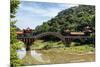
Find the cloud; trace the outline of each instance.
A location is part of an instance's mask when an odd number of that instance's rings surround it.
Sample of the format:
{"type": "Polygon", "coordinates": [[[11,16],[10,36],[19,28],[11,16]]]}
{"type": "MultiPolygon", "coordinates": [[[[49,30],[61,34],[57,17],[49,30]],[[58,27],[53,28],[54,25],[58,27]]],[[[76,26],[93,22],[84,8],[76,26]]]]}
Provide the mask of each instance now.
{"type": "Polygon", "coordinates": [[[17,14],[17,18],[18,22],[16,24],[18,27],[22,29],[22,28],[26,28],[29,27],[34,28],[38,25],[40,25],[44,22],[49,20],[58,14],[58,12],[59,12],[70,7],[76,6],[78,5],[71,5],[59,3],[49,3],[39,2],[25,1],[21,1],[21,5],[20,3],[19,8],[17,14]]]}
{"type": "Polygon", "coordinates": [[[75,6],[77,5],[73,5],[61,4],[55,3],[57,4],[52,3],[54,4],[50,3],[46,3],[48,4],[42,3],[38,2],[40,3],[35,2],[31,3],[33,2],[27,2],[29,3],[24,2],[22,3],[24,4],[20,5],[20,9],[22,9],[22,10],[27,12],[30,13],[30,12],[34,14],[32,15],[37,15],[49,17],[53,17],[57,15],[58,12],[64,9],[75,6]],[[48,7],[48,5],[49,5],[49,6],[48,7]],[[53,6],[52,7],[52,5],[53,5],[53,6]]]}

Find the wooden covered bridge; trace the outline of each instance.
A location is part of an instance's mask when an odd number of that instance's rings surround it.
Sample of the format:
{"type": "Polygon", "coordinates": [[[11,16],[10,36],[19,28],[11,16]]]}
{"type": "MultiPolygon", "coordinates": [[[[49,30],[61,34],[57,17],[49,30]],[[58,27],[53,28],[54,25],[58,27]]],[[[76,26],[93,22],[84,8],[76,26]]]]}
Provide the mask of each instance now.
{"type": "Polygon", "coordinates": [[[89,33],[91,33],[91,31],[87,30],[89,31],[81,32],[68,32],[67,35],[62,35],[61,33],[57,32],[46,32],[35,35],[32,34],[33,30],[32,32],[32,29],[31,29],[27,28],[29,29],[25,29],[22,31],[15,32],[17,33],[17,39],[23,41],[26,45],[26,51],[30,50],[30,47],[34,41],[43,37],[50,35],[54,36],[58,38],[67,46],[69,46],[69,43],[74,39],[87,39],[91,37],[89,37],[89,33]],[[31,36],[30,37],[30,35],[31,35],[31,36]]]}

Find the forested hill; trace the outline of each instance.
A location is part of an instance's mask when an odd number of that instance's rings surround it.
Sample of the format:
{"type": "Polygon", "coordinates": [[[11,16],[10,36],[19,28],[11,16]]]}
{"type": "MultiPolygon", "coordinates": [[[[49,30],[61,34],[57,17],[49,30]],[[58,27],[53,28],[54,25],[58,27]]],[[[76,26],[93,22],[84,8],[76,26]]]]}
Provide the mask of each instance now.
{"type": "Polygon", "coordinates": [[[72,31],[82,31],[85,26],[89,26],[92,27],[93,30],[95,27],[95,6],[85,5],[79,5],[81,6],[77,6],[66,9],[58,13],[58,15],[50,20],[46,21],[48,22],[43,22],[43,24],[39,26],[38,25],[35,29],[35,31],[39,33],[44,32],[51,31],[60,32],[66,29],[68,29],[72,31]]]}

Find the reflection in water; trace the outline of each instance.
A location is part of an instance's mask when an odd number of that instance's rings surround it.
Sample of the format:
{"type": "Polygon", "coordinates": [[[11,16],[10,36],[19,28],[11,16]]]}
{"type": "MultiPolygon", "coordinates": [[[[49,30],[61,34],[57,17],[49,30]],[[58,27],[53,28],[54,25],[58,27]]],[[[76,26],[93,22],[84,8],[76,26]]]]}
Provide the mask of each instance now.
{"type": "Polygon", "coordinates": [[[25,57],[26,53],[26,52],[25,48],[21,48],[20,50],[17,50],[18,57],[19,59],[23,59],[25,57]]]}
{"type": "Polygon", "coordinates": [[[48,60],[44,60],[41,53],[39,53],[35,50],[30,51],[26,51],[26,49],[24,48],[20,49],[22,50],[17,50],[18,58],[20,59],[24,59],[25,56],[30,56],[30,58],[34,58],[36,60],[40,62],[51,62],[48,60]]]}
{"type": "Polygon", "coordinates": [[[31,51],[32,58],[33,56],[37,61],[44,62],[43,57],[42,59],[42,54],[38,53],[34,50],[35,51],[31,51]]]}

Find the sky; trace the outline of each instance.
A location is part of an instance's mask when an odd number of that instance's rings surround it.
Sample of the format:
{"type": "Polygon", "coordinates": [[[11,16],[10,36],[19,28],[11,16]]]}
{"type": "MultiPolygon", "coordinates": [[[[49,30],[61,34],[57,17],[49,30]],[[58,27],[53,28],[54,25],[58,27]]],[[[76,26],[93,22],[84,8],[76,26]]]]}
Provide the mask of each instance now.
{"type": "Polygon", "coordinates": [[[59,12],[65,9],[67,9],[74,6],[78,6],[76,5],[69,4],[59,3],[53,3],[41,2],[27,1],[21,1],[21,2],[18,9],[17,8],[16,19],[17,19],[16,26],[20,28],[21,29],[25,29],[29,27],[33,29],[35,29],[35,27],[42,24],[42,23],[47,21],[56,16],[58,13],[59,12]]]}

